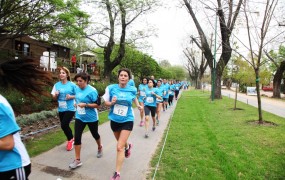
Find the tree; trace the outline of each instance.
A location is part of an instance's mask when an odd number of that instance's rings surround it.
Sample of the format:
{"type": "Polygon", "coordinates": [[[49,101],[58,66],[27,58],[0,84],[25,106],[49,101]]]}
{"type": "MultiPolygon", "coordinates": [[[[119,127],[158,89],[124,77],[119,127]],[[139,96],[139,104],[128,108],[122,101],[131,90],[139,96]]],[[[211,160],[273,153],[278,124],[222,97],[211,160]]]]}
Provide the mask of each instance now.
{"type": "MultiPolygon", "coordinates": [[[[215,89],[214,96],[216,98],[222,98],[221,93],[221,79],[223,71],[225,67],[229,61],[231,56],[232,50],[230,42],[230,38],[236,22],[237,17],[240,11],[241,5],[244,0],[238,0],[235,7],[234,5],[234,1],[227,1],[217,0],[217,7],[212,7],[206,4],[209,3],[213,4],[212,1],[204,1],[200,3],[204,5],[209,9],[212,9],[218,17],[220,27],[221,47],[221,55],[217,63],[216,70],[216,78],[214,81],[214,85],[215,89]]],[[[211,48],[208,43],[207,38],[201,25],[199,20],[198,20],[191,4],[189,0],[183,0],[183,3],[188,11],[194,22],[200,38],[201,40],[201,46],[210,68],[213,72],[214,68],[214,63],[215,57],[211,50],[211,48]]]]}
{"type": "Polygon", "coordinates": [[[273,80],[273,98],[281,98],[280,91],[281,80],[282,80],[284,72],[285,72],[285,48],[284,46],[280,46],[278,51],[277,53],[273,51],[273,50],[269,52],[269,53],[265,51],[266,57],[271,61],[274,66],[274,70],[275,72],[273,80]]]}
{"type": "Polygon", "coordinates": [[[81,22],[81,23],[86,22],[88,16],[77,8],[79,1],[77,0],[71,0],[67,1],[63,0],[15,0],[11,1],[1,1],[0,6],[0,22],[0,42],[5,45],[4,39],[8,39],[22,37],[27,35],[36,37],[40,38],[44,35],[50,38],[59,34],[68,34],[70,38],[75,38],[82,30],[78,23],[81,22]]]}
{"type": "MultiPolygon", "coordinates": [[[[140,79],[141,79],[144,77],[148,77],[151,75],[155,75],[156,78],[162,70],[161,68],[155,60],[150,56],[141,52],[130,46],[126,46],[126,50],[125,55],[122,61],[119,66],[129,68],[134,75],[140,79]],[[152,73],[156,72],[155,73],[155,74],[152,73]]],[[[118,48],[120,47],[115,46],[118,48]]]]}
{"type": "Polygon", "coordinates": [[[172,66],[171,65],[169,61],[167,60],[162,60],[159,64],[160,66],[164,68],[168,68],[172,66]]]}
{"type": "Polygon", "coordinates": [[[180,81],[185,79],[187,77],[186,74],[187,74],[184,67],[180,66],[179,66],[175,65],[177,66],[172,66],[168,68],[165,69],[168,70],[170,73],[171,71],[173,75],[173,79],[176,80],[180,80],[180,81]]]}
{"type": "MultiPolygon", "coordinates": [[[[142,0],[138,1],[134,0],[125,1],[119,0],[101,0],[98,7],[100,7],[107,12],[108,16],[108,25],[97,22],[101,26],[97,28],[98,29],[86,37],[96,43],[96,45],[104,49],[104,77],[106,80],[110,80],[110,76],[113,69],[121,63],[125,55],[126,50],[126,46],[131,40],[127,41],[126,38],[128,34],[128,27],[130,27],[133,22],[156,6],[155,4],[156,0],[142,0]],[[115,44],[119,47],[115,53],[115,44]],[[112,54],[115,54],[114,58],[112,58],[112,54]]],[[[140,31],[137,32],[138,37],[137,38],[146,36],[140,31]]]]}
{"type": "Polygon", "coordinates": [[[197,89],[201,89],[201,84],[204,73],[208,65],[208,64],[205,59],[202,52],[201,59],[201,61],[197,60],[196,57],[198,52],[191,49],[186,48],[183,52],[187,59],[187,64],[186,62],[185,68],[187,69],[189,76],[195,83],[195,88],[197,89]]]}
{"type": "Polygon", "coordinates": [[[244,3],[244,11],[246,22],[247,32],[249,45],[250,53],[250,57],[249,59],[244,57],[251,65],[253,67],[255,75],[256,87],[258,106],[258,116],[259,116],[258,120],[261,125],[263,122],[260,91],[260,67],[266,62],[262,61],[262,56],[264,47],[266,44],[266,37],[270,23],[274,13],[274,11],[278,2],[278,0],[268,0],[265,4],[264,11],[264,15],[262,20],[261,27],[257,27],[259,26],[257,25],[254,26],[254,31],[258,34],[252,42],[252,36],[253,36],[250,32],[250,25],[248,12],[249,13],[251,12],[247,10],[250,10],[247,2],[244,3]],[[254,51],[253,42],[257,42],[257,51],[254,51]]]}

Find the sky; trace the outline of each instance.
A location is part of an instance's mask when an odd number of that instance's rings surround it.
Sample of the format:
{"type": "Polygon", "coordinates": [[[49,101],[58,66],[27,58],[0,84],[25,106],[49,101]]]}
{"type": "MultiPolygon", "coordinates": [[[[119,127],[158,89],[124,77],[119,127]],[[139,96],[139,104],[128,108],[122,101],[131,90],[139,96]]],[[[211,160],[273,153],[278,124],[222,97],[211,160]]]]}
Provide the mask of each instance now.
{"type": "Polygon", "coordinates": [[[147,40],[152,46],[152,47],[147,53],[151,55],[159,62],[163,60],[167,60],[173,65],[183,65],[183,44],[189,40],[189,34],[191,34],[191,31],[196,30],[196,28],[191,28],[192,21],[190,16],[184,7],[178,7],[176,2],[172,0],[166,0],[162,3],[165,5],[160,7],[157,11],[153,13],[148,15],[147,19],[151,23],[157,28],[157,37],[152,37],[147,40]]]}

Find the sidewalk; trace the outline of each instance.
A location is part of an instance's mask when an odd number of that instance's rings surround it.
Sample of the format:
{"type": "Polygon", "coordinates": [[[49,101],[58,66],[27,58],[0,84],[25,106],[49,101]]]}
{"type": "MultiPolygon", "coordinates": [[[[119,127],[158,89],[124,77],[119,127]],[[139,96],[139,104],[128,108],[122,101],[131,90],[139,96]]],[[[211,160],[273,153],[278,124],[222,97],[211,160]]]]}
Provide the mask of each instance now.
{"type": "MultiPolygon", "coordinates": [[[[285,118],[285,110],[284,112],[285,106],[285,101],[277,99],[271,98],[270,97],[272,96],[272,92],[261,92],[261,94],[264,94],[268,96],[268,97],[261,96],[261,104],[262,110],[266,111],[279,116],[285,118]]],[[[257,96],[250,96],[243,93],[238,93],[237,96],[237,100],[253,106],[256,107],[258,107],[257,98],[257,96]]],[[[235,91],[223,89],[221,93],[223,93],[221,94],[230,98],[235,98],[235,91]]],[[[284,98],[284,94],[282,94],[282,98],[284,98]]]]}
{"type": "MultiPolygon", "coordinates": [[[[82,140],[81,159],[84,165],[74,170],[70,170],[68,166],[74,159],[74,150],[69,152],[65,150],[65,143],[52,149],[47,152],[35,157],[31,159],[32,163],[32,172],[28,179],[33,180],[60,180],[68,179],[77,180],[81,179],[88,180],[109,180],[115,170],[116,146],[116,141],[110,127],[110,123],[109,121],[99,126],[99,133],[102,140],[104,156],[98,159],[96,156],[97,152],[97,145],[90,132],[83,133],[82,140]]],[[[161,118],[160,123],[154,132],[150,131],[148,140],[144,138],[144,127],[139,127],[140,116],[138,110],[134,108],[136,119],[134,123],[134,127],[129,140],[134,145],[132,150],[131,157],[125,160],[121,172],[121,179],[130,180],[134,179],[139,180],[145,180],[149,169],[149,164],[163,136],[164,131],[176,106],[176,101],[174,101],[174,105],[166,111],[161,113],[161,118]]],[[[152,127],[152,119],[150,124],[152,127]]]]}

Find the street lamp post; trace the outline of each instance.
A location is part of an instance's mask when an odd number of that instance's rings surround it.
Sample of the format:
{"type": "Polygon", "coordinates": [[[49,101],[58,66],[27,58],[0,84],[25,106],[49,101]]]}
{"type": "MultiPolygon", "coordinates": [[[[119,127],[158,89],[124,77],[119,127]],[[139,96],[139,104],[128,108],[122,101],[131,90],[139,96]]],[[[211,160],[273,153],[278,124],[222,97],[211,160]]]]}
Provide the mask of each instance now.
{"type": "Polygon", "coordinates": [[[215,25],[215,36],[214,51],[214,57],[213,61],[212,76],[212,93],[211,93],[212,95],[211,100],[214,101],[215,87],[216,71],[216,50],[217,52],[216,47],[217,31],[217,20],[218,14],[217,16],[217,12],[216,10],[215,25]]]}

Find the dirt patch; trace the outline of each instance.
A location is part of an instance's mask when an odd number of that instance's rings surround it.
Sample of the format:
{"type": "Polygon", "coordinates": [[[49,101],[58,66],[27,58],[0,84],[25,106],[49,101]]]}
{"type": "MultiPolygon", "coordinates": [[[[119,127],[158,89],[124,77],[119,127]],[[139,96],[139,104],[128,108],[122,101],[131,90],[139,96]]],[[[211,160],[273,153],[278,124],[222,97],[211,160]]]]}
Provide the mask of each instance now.
{"type": "Polygon", "coordinates": [[[247,124],[254,125],[258,126],[256,125],[261,126],[278,126],[278,124],[276,124],[276,123],[264,120],[263,121],[255,120],[251,120],[247,122],[249,123],[247,124]]]}
{"type": "Polygon", "coordinates": [[[58,117],[52,117],[44,120],[40,120],[33,123],[29,125],[22,125],[21,128],[21,134],[22,140],[26,141],[40,136],[49,132],[54,131],[60,129],[60,122],[58,117]]]}
{"type": "Polygon", "coordinates": [[[74,172],[65,170],[64,169],[60,169],[56,167],[47,166],[45,167],[41,170],[41,171],[45,172],[49,174],[51,174],[57,176],[63,177],[65,178],[69,178],[73,176],[74,174],[74,172]]]}
{"type": "Polygon", "coordinates": [[[231,110],[243,110],[245,109],[239,108],[228,108],[231,110]]]}

